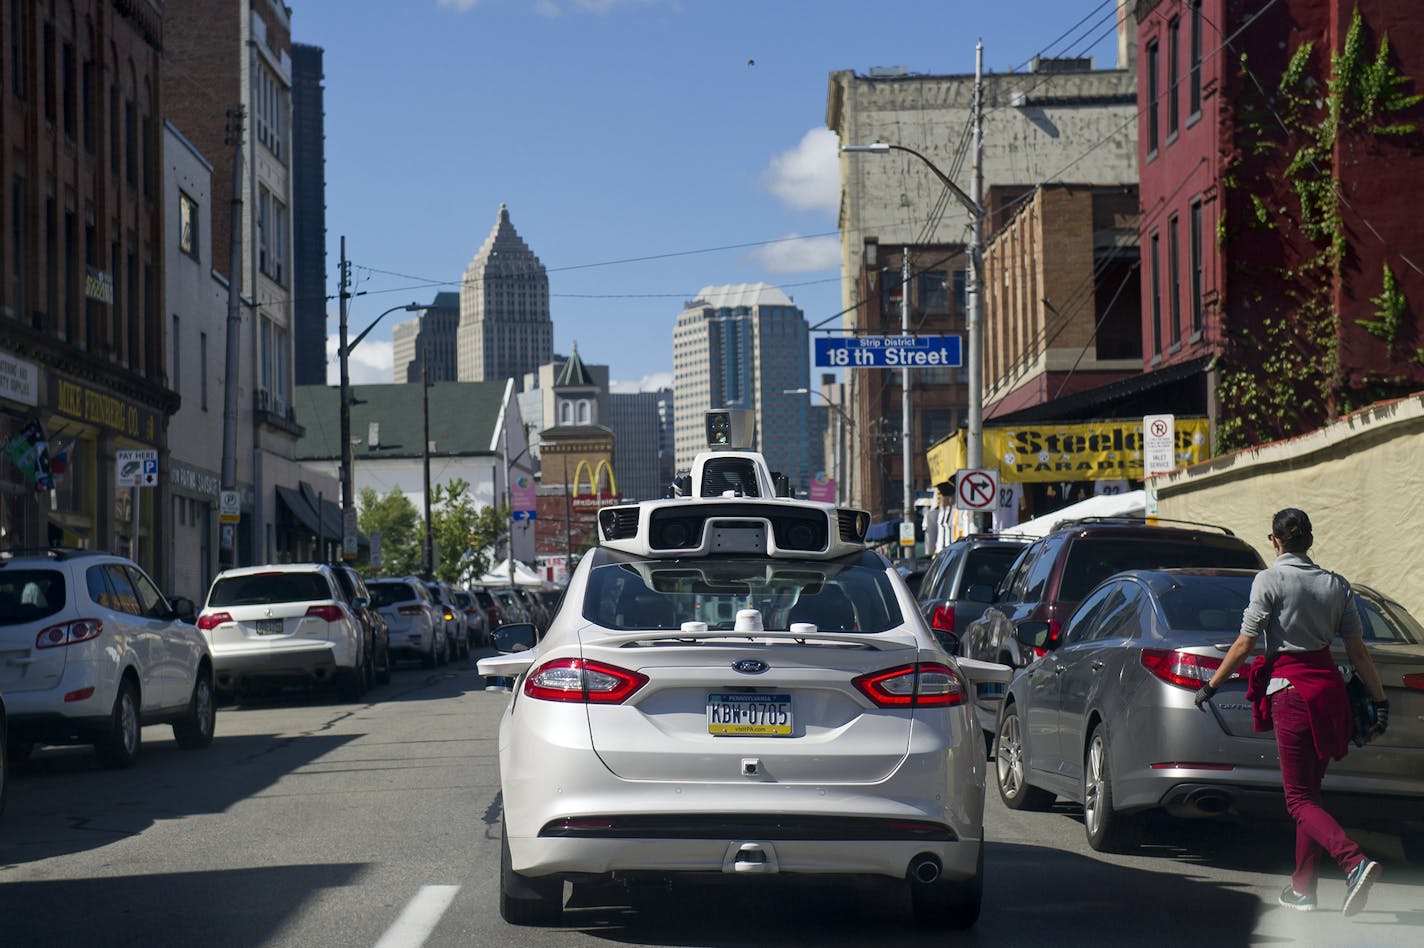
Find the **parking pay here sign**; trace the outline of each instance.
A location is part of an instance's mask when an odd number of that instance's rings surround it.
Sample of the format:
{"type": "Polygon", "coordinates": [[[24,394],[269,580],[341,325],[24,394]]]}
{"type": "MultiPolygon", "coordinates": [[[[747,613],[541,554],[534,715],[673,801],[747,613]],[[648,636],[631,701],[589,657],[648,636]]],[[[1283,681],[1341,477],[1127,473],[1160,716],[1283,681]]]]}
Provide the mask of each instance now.
{"type": "Polygon", "coordinates": [[[999,494],[998,481],[998,471],[993,469],[983,470],[966,469],[958,472],[955,489],[955,509],[984,512],[992,512],[996,508],[999,494]]]}
{"type": "Polygon", "coordinates": [[[898,335],[886,336],[819,337],[814,340],[816,367],[840,368],[906,368],[957,367],[961,365],[961,341],[959,336],[927,336],[898,335]]]}
{"type": "Polygon", "coordinates": [[[139,450],[116,450],[115,456],[116,487],[151,487],[157,485],[158,475],[157,451],[153,449],[141,449],[139,450]]]}

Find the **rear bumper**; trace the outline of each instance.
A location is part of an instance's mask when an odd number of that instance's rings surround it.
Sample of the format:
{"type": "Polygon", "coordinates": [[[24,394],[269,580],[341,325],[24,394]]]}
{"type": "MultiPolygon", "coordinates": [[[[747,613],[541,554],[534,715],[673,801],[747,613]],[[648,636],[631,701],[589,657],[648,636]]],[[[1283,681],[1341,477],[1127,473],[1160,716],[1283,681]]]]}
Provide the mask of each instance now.
{"type": "Polygon", "coordinates": [[[314,640],[287,640],[282,642],[219,646],[213,649],[215,688],[224,692],[234,690],[244,680],[296,678],[321,683],[331,680],[339,667],[354,667],[354,662],[340,663],[334,643],[314,640]]]}
{"type": "MultiPolygon", "coordinates": [[[[1199,781],[1176,783],[1161,797],[1160,805],[1171,814],[1181,816],[1226,816],[1256,820],[1290,820],[1280,787],[1272,789],[1199,781]]],[[[1424,830],[1424,795],[1405,796],[1333,791],[1323,791],[1323,806],[1342,826],[1393,833],[1410,833],[1424,830]]]]}

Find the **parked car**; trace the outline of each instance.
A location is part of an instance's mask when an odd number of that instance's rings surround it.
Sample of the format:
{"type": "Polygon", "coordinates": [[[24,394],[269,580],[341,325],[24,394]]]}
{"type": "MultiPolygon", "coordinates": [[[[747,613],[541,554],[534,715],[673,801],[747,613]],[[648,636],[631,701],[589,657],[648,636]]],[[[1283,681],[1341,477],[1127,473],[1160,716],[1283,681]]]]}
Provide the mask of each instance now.
{"type": "Polygon", "coordinates": [[[535,591],[524,587],[515,586],[513,590],[514,594],[523,604],[527,615],[541,633],[548,629],[551,614],[535,591]]]}
{"type": "Polygon", "coordinates": [[[457,605],[451,585],[443,581],[428,581],[426,585],[434,602],[440,607],[443,624],[448,639],[447,654],[449,660],[456,660],[463,657],[468,657],[469,647],[466,624],[466,618],[462,609],[457,605]]]}
{"type": "Polygon", "coordinates": [[[466,589],[454,588],[455,605],[464,613],[466,624],[467,643],[470,648],[483,646],[487,644],[489,636],[488,620],[472,592],[466,589]]]}
{"type": "Polygon", "coordinates": [[[364,695],[373,657],[366,646],[366,629],[345,598],[334,568],[323,564],[307,563],[243,567],[222,571],[215,577],[197,624],[206,637],[212,652],[218,689],[225,694],[239,694],[247,687],[294,684],[335,685],[342,700],[355,701],[364,695]]]}
{"type": "MultiPolygon", "coordinates": [[[[1145,524],[1142,520],[1119,518],[1093,518],[1068,523],[1024,549],[998,587],[993,601],[978,618],[969,623],[960,639],[959,654],[966,657],[1021,667],[1057,644],[1065,624],[1089,590],[1114,573],[1133,568],[1212,567],[1260,569],[1265,565],[1254,548],[1225,528],[1200,524],[1173,526],[1145,524]],[[1044,622],[1048,629],[1043,645],[1026,646],[1015,633],[1023,622],[1044,622]]],[[[984,693],[977,705],[981,723],[989,736],[996,730],[1000,697],[984,693]]]]}
{"type": "Polygon", "coordinates": [[[935,556],[924,573],[917,594],[920,609],[937,640],[951,654],[958,653],[959,633],[982,614],[993,598],[994,591],[1015,561],[1029,543],[1029,539],[987,534],[969,534],[954,541],[935,556]]]}
{"type": "Polygon", "coordinates": [[[494,598],[500,609],[501,620],[503,624],[518,623],[533,623],[534,619],[525,606],[522,600],[515,596],[512,590],[506,587],[492,587],[489,592],[494,598]]]}
{"type": "Polygon", "coordinates": [[[391,664],[388,623],[383,615],[370,602],[370,594],[360,574],[348,564],[332,564],[333,571],[347,605],[361,622],[366,633],[365,647],[372,660],[366,665],[369,676],[367,685],[386,684],[391,681],[391,664]]]}
{"type": "Polygon", "coordinates": [[[204,638],[193,625],[194,603],[181,597],[168,601],[139,566],[127,558],[94,551],[47,549],[0,553],[0,686],[7,708],[7,753],[16,760],[27,756],[36,744],[92,743],[103,766],[130,767],[139,755],[143,725],[170,723],[181,748],[204,748],[212,742],[215,724],[213,659],[204,638]]]}
{"type": "Polygon", "coordinates": [[[502,611],[500,605],[487,588],[481,587],[471,588],[471,593],[486,617],[488,639],[492,644],[494,631],[504,622],[502,611]]]}
{"type": "Polygon", "coordinates": [[[758,496],[692,496],[600,510],[601,545],[580,559],[557,617],[541,641],[532,623],[506,625],[496,632],[497,655],[479,659],[480,674],[515,678],[498,739],[504,807],[499,891],[501,915],[513,924],[554,924],[561,919],[564,882],[594,890],[618,880],[710,879],[754,885],[772,875],[825,882],[879,879],[904,888],[918,922],[939,927],[966,928],[978,918],[983,873],[982,810],[986,761],[972,709],[971,679],[985,675],[1008,678],[1009,668],[957,661],[937,647],[902,579],[887,560],[863,546],[869,515],[777,496],[759,454],[725,457],[745,485],[755,472],[758,496]]]}
{"type": "Polygon", "coordinates": [[[375,579],[366,584],[374,605],[387,621],[392,658],[417,658],[428,668],[446,664],[449,654],[449,643],[444,631],[443,608],[434,601],[424,583],[415,577],[375,579]]]}
{"type": "MultiPolygon", "coordinates": [[[[1177,817],[1245,816],[1254,819],[1285,818],[1274,733],[1254,731],[1243,670],[1233,675],[1203,714],[1193,703],[1194,692],[1212,676],[1239,631],[1255,571],[1212,569],[1137,570],[1116,574],[1090,593],[1067,623],[1060,643],[1013,678],[999,722],[997,772],[1001,797],[1013,809],[1045,809],[1059,796],[1083,804],[1087,840],[1096,850],[1127,851],[1137,846],[1144,813],[1157,808],[1177,817]]],[[[1417,857],[1424,838],[1424,629],[1397,604],[1362,585],[1357,596],[1371,653],[1394,711],[1385,736],[1331,764],[1324,785],[1331,811],[1350,825],[1402,834],[1417,857]]],[[[1035,621],[1022,623],[1019,634],[1031,642],[1046,641],[1047,622],[1035,621]]],[[[1343,668],[1348,663],[1338,638],[1334,655],[1343,668]]]]}
{"type": "Polygon", "coordinates": [[[7,737],[7,723],[5,706],[2,693],[0,695],[0,815],[3,815],[7,798],[9,769],[8,762],[8,756],[5,752],[7,737]]]}

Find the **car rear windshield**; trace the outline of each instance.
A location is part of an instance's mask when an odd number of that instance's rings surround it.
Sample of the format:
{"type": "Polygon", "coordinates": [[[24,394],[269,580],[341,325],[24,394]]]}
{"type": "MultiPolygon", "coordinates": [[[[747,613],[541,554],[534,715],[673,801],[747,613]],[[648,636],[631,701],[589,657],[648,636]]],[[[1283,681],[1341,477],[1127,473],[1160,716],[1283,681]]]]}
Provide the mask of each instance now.
{"type": "Polygon", "coordinates": [[[1252,581],[1252,577],[1193,577],[1182,579],[1181,584],[1161,593],[1158,597],[1168,626],[1174,630],[1184,630],[1227,633],[1237,633],[1240,629],[1244,610],[1248,604],[1252,581]]]}
{"type": "Polygon", "coordinates": [[[250,604],[296,602],[332,599],[332,592],[324,576],[315,572],[275,572],[270,572],[217,578],[209,595],[208,606],[237,606],[250,604]]]}
{"type": "Polygon", "coordinates": [[[995,589],[1023,550],[1022,546],[984,546],[974,548],[968,551],[961,586],[960,596],[972,586],[987,585],[991,590],[995,589]]]}
{"type": "Polygon", "coordinates": [[[368,588],[371,598],[371,605],[377,608],[388,606],[397,603],[410,601],[417,598],[415,590],[407,583],[369,583],[368,588]]]}
{"type": "Polygon", "coordinates": [[[1258,569],[1263,565],[1257,553],[1248,546],[1236,547],[1183,539],[1113,537],[1082,537],[1072,544],[1065,564],[1058,597],[1062,601],[1080,601],[1093,587],[1112,574],[1129,569],[1203,568],[1208,567],[1258,569]]]}
{"type": "Polygon", "coordinates": [[[60,571],[51,569],[19,570],[8,568],[0,572],[0,625],[16,625],[44,619],[57,613],[64,608],[66,601],[66,587],[64,574],[60,571]]]}
{"type": "Polygon", "coordinates": [[[478,590],[473,593],[475,597],[483,607],[488,608],[494,603],[493,598],[488,591],[478,590]]]}
{"type": "Polygon", "coordinates": [[[678,629],[687,621],[705,622],[710,629],[733,629],[738,611],[752,608],[760,612],[764,630],[788,630],[793,623],[812,622],[822,631],[881,632],[901,625],[904,621],[887,574],[880,570],[830,561],[798,561],[740,558],[733,560],[666,561],[614,564],[594,568],[589,577],[582,613],[586,619],[611,630],[678,629]]]}

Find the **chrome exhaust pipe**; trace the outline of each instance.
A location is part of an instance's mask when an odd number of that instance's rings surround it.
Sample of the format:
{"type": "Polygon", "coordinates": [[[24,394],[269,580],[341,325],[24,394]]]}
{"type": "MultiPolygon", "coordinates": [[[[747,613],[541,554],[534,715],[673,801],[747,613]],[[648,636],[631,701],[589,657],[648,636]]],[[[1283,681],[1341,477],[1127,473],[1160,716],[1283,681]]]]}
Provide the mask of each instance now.
{"type": "Polygon", "coordinates": [[[929,853],[922,853],[911,860],[907,874],[912,881],[922,884],[932,884],[938,880],[941,870],[941,864],[938,857],[929,853]]]}

